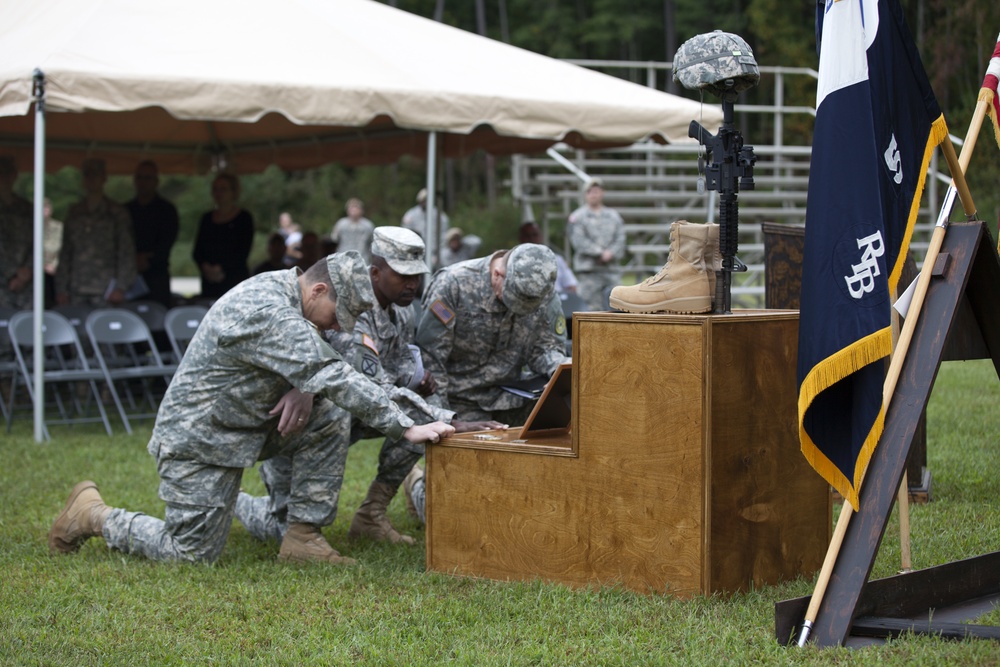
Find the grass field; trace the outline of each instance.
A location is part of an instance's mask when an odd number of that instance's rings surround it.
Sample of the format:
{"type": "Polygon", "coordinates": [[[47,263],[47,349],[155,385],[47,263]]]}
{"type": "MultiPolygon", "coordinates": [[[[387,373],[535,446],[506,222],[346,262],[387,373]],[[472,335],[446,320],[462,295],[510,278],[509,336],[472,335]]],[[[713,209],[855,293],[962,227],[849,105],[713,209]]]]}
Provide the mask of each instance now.
{"type": "MultiPolygon", "coordinates": [[[[774,602],[812,593],[811,578],[732,596],[678,600],[669,596],[647,596],[614,589],[575,590],[540,582],[518,583],[472,580],[424,572],[423,531],[407,517],[401,498],[394,501],[390,515],[397,525],[419,538],[417,548],[346,542],[347,525],[373,475],[378,442],[368,440],[351,449],[338,520],[326,533],[334,545],[361,562],[353,568],[278,565],[276,544],[256,543],[237,523],[220,560],[212,566],[156,564],[108,550],[100,540],[91,540],[77,555],[49,556],[45,535],[75,481],[94,478],[110,504],[162,516],[154,463],[145,451],[149,425],[132,436],[107,437],[100,428],[55,428],[51,444],[33,443],[28,415],[23,415],[11,434],[0,439],[0,665],[669,665],[774,664],[787,665],[1000,665],[1000,644],[988,641],[951,642],[929,637],[905,637],[885,645],[853,649],[781,648],[773,638],[774,602]]],[[[990,362],[953,362],[942,367],[928,414],[928,464],[933,476],[933,503],[911,508],[913,565],[922,568],[1000,549],[1000,452],[997,447],[999,382],[990,362]]],[[[899,568],[899,533],[893,519],[876,563],[874,577],[891,575],[899,568]]],[[[246,473],[243,486],[255,494],[263,491],[255,470],[246,473]]],[[[1000,624],[1000,612],[995,611],[977,622],[1000,624]]]]}

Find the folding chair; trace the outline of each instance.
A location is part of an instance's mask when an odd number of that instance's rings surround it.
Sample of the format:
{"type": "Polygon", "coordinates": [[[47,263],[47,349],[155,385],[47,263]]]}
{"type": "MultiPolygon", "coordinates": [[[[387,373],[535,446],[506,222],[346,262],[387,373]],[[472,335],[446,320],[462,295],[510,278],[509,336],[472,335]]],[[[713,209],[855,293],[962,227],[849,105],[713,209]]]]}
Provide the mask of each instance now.
{"type": "Polygon", "coordinates": [[[169,310],[164,319],[164,327],[172,348],[175,362],[179,363],[196,331],[209,308],[198,305],[179,306],[169,310]]]}
{"type": "Polygon", "coordinates": [[[168,308],[158,301],[146,300],[124,301],[120,306],[139,315],[147,325],[156,343],[161,356],[166,356],[165,362],[171,363],[172,354],[169,341],[165,331],[164,321],[168,308]]]}
{"type": "Polygon", "coordinates": [[[145,300],[137,300],[135,301],[127,301],[121,304],[121,307],[131,311],[139,315],[153,334],[164,331],[164,319],[168,309],[161,303],[157,301],[145,300]]]}
{"type": "Polygon", "coordinates": [[[108,384],[117,409],[127,432],[132,433],[129,415],[124,407],[119,389],[123,389],[130,408],[137,411],[130,416],[134,419],[155,417],[158,402],[152,391],[152,382],[160,378],[168,384],[177,366],[164,364],[149,328],[138,314],[124,309],[97,309],[87,317],[86,328],[98,364],[108,384]],[[142,396],[150,408],[150,412],[138,412],[139,405],[132,390],[133,383],[142,386],[142,396]]]}
{"type": "MultiPolygon", "coordinates": [[[[45,438],[50,439],[48,424],[70,424],[102,421],[109,436],[113,433],[97,387],[97,382],[106,379],[101,370],[91,367],[75,330],[70,322],[64,316],[47,310],[43,315],[43,345],[46,361],[43,377],[47,396],[52,395],[60,413],[60,419],[49,419],[46,415],[43,427],[45,438]],[[94,417],[88,415],[76,389],[84,383],[89,386],[92,397],[100,416],[94,417]]],[[[34,366],[33,355],[27,356],[25,352],[33,350],[34,342],[33,311],[21,311],[12,316],[9,322],[8,329],[18,369],[32,403],[37,400],[34,391],[34,366]]],[[[16,376],[12,381],[10,403],[14,406],[18,381],[16,376]]],[[[12,411],[8,417],[7,428],[9,433],[13,415],[12,411]]]]}
{"type": "Polygon", "coordinates": [[[85,324],[87,316],[96,308],[90,305],[76,304],[70,305],[62,305],[54,306],[51,310],[64,316],[72,325],[76,331],[81,342],[86,348],[87,338],[85,324]]]}

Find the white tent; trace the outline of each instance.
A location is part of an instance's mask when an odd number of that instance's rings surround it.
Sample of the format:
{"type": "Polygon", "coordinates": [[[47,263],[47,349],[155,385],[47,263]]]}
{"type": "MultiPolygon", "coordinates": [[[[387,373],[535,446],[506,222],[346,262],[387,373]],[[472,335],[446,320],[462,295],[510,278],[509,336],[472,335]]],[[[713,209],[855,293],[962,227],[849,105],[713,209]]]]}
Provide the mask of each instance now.
{"type": "Polygon", "coordinates": [[[44,75],[48,108],[46,169],[79,165],[84,154],[105,158],[111,171],[129,174],[139,159],[154,158],[164,172],[205,172],[220,155],[229,168],[244,174],[274,164],[292,170],[337,161],[347,164],[391,162],[406,153],[423,155],[427,148],[426,131],[440,132],[440,154],[454,157],[480,149],[495,153],[540,151],[559,140],[584,148],[628,144],[648,136],[664,142],[686,138],[690,119],[701,119],[709,128],[722,121],[718,108],[640,86],[443,25],[369,0],[178,0],[152,4],[123,0],[11,0],[0,5],[0,151],[14,154],[23,169],[30,164],[34,130],[31,116],[32,76],[37,67],[44,75]]]}
{"type": "MultiPolygon", "coordinates": [[[[558,141],[585,148],[628,144],[649,136],[661,142],[685,139],[690,121],[697,118],[712,130],[721,122],[721,111],[445,26],[369,0],[184,0],[155,3],[130,0],[8,0],[0,5],[0,153],[12,154],[22,169],[35,165],[35,304],[41,304],[43,170],[79,165],[84,156],[102,157],[112,172],[129,173],[140,159],[154,158],[163,172],[199,173],[221,165],[240,174],[275,164],[286,169],[308,168],[335,161],[348,164],[391,162],[406,153],[428,156],[429,209],[433,211],[433,180],[435,155],[460,156],[481,148],[491,153],[536,152],[558,141]],[[44,97],[35,97],[35,81],[43,83],[44,97]]],[[[41,370],[41,308],[35,307],[35,369],[41,370]]],[[[41,400],[35,407],[35,438],[42,439],[41,400]]],[[[36,371],[36,396],[42,397],[41,373],[36,371]]]]}

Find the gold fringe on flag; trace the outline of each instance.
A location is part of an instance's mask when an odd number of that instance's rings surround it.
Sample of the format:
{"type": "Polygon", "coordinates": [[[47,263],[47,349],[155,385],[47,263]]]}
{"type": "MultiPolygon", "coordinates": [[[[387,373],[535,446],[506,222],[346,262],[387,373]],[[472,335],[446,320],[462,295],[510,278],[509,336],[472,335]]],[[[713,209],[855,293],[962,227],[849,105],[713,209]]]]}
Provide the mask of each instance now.
{"type": "Polygon", "coordinates": [[[887,327],[857,341],[828,357],[814,367],[803,380],[800,390],[798,406],[800,440],[802,453],[817,472],[822,476],[857,510],[859,506],[859,489],[866,469],[883,430],[885,414],[884,403],[864,442],[855,464],[853,479],[847,478],[811,439],[804,426],[804,416],[808,407],[819,393],[855,372],[890,355],[892,350],[891,327],[887,327]]]}

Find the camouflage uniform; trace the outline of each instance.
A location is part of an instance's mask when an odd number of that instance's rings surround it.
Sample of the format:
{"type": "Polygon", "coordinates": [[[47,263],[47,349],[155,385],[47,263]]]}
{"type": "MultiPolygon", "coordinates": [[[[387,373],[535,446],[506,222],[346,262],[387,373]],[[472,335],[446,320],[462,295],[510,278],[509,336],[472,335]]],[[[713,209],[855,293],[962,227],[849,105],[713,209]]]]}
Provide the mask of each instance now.
{"type": "MultiPolygon", "coordinates": [[[[434,394],[426,399],[398,382],[408,382],[413,376],[416,364],[405,341],[413,339],[413,317],[411,309],[390,304],[387,312],[377,305],[373,309],[358,317],[353,337],[345,338],[341,332],[327,332],[327,341],[353,366],[381,386],[402,411],[416,423],[435,421],[452,422],[455,412],[440,407],[441,400],[434,394]]],[[[235,515],[254,537],[261,540],[282,540],[288,524],[287,514],[291,458],[277,455],[260,465],[260,474],[269,495],[256,497],[240,492],[235,515]]],[[[398,487],[407,474],[424,454],[424,444],[408,442],[405,438],[387,436],[380,450],[376,480],[398,487]]],[[[346,415],[334,437],[346,447],[364,439],[377,437],[378,431],[346,415]]]]}
{"type": "Polygon", "coordinates": [[[112,287],[127,291],[136,280],[137,274],[131,217],[124,207],[105,197],[95,210],[91,211],[84,200],[72,206],[64,224],[63,239],[55,281],[56,294],[68,294],[71,304],[107,306],[105,296],[112,287]]]}
{"type": "Polygon", "coordinates": [[[569,216],[568,233],[573,250],[573,268],[578,281],[578,292],[592,310],[605,310],[603,297],[606,290],[618,285],[621,279],[621,272],[618,263],[624,255],[625,243],[624,223],[619,213],[613,209],[603,206],[596,210],[585,205],[577,209],[569,216]],[[603,264],[598,260],[603,250],[610,250],[615,257],[607,264],[603,264]]]}
{"type": "Polygon", "coordinates": [[[423,353],[424,364],[435,376],[439,393],[462,421],[493,419],[507,423],[522,423],[532,407],[531,401],[501,389],[503,384],[520,380],[525,366],[534,374],[549,377],[560,364],[570,361],[565,355],[566,327],[559,297],[553,290],[556,268],[551,250],[534,244],[524,244],[510,251],[502,301],[496,298],[490,280],[490,262],[499,254],[458,263],[437,272],[424,297],[424,310],[417,332],[417,342],[423,353]],[[526,281],[535,284],[522,292],[521,297],[531,295],[529,300],[520,299],[513,290],[524,287],[526,281]],[[527,254],[523,263],[514,261],[523,251],[527,254]]]}
{"type": "MultiPolygon", "coordinates": [[[[258,461],[280,454],[288,458],[289,499],[286,512],[289,521],[323,526],[334,520],[347,450],[345,432],[346,410],[377,429],[397,438],[414,423],[392,404],[382,389],[352,369],[322,338],[316,327],[303,317],[301,290],[296,269],[264,273],[247,280],[223,296],[211,309],[196,332],[160,407],[148,450],[156,459],[161,480],[159,495],[167,504],[165,521],[115,508],[104,522],[103,535],[109,546],[156,560],[215,560],[220,554],[229,531],[243,470],[258,461]],[[292,387],[318,395],[310,420],[300,432],[282,439],[276,428],[279,417],[267,414],[292,387]]],[[[345,328],[353,327],[354,317],[371,304],[371,286],[351,288],[344,282],[368,277],[357,253],[345,253],[351,260],[328,259],[332,274],[349,262],[358,270],[332,277],[337,296],[337,318],[345,328]]]]}
{"type": "Polygon", "coordinates": [[[370,262],[371,256],[371,245],[374,226],[372,222],[366,218],[362,218],[355,222],[348,217],[343,217],[335,223],[330,237],[337,245],[337,251],[341,252],[349,250],[354,250],[359,252],[365,260],[370,262]]]}
{"type": "MultiPolygon", "coordinates": [[[[433,421],[452,422],[456,412],[443,407],[441,398],[436,394],[426,397],[417,394],[415,389],[423,377],[422,363],[420,369],[411,349],[415,336],[415,326],[412,309],[390,304],[387,309],[376,307],[359,317],[354,336],[354,357],[357,369],[382,386],[397,405],[418,424],[433,421]]],[[[380,453],[378,473],[376,479],[398,487],[411,468],[424,455],[424,444],[411,443],[403,439],[386,438],[380,453]]],[[[352,443],[359,439],[372,436],[371,432],[354,428],[351,438],[352,443]]]]}
{"type": "MultiPolygon", "coordinates": [[[[8,288],[9,282],[20,268],[32,266],[33,229],[32,207],[29,202],[15,195],[9,204],[0,199],[0,273],[0,306],[17,309],[31,309],[33,292],[30,283],[19,292],[11,292],[8,288]]],[[[6,347],[9,341],[0,341],[0,346],[6,347]]]]}
{"type": "MultiPolygon", "coordinates": [[[[419,368],[411,348],[415,331],[413,309],[390,303],[384,310],[377,302],[373,308],[358,317],[353,334],[331,331],[325,333],[326,340],[354,367],[380,385],[398,407],[417,423],[440,421],[450,424],[455,412],[440,407],[441,399],[436,395],[425,398],[413,391],[423,376],[422,363],[419,368]]],[[[281,540],[287,528],[287,483],[289,459],[279,456],[262,463],[260,473],[268,492],[268,497],[254,497],[240,492],[235,515],[256,538],[281,540]]],[[[424,444],[391,437],[385,437],[380,453],[376,480],[397,488],[408,473],[424,454],[424,444]]],[[[345,423],[337,437],[353,444],[362,439],[376,437],[377,433],[358,419],[345,423]]],[[[371,247],[378,253],[378,245],[371,247]]]]}
{"type": "MultiPolygon", "coordinates": [[[[404,212],[401,222],[401,226],[414,232],[423,238],[426,238],[426,228],[427,216],[426,209],[419,204],[404,212]]],[[[440,223],[441,227],[447,228],[450,223],[449,217],[441,208],[440,200],[436,200],[435,205],[436,214],[440,223]]]]}

